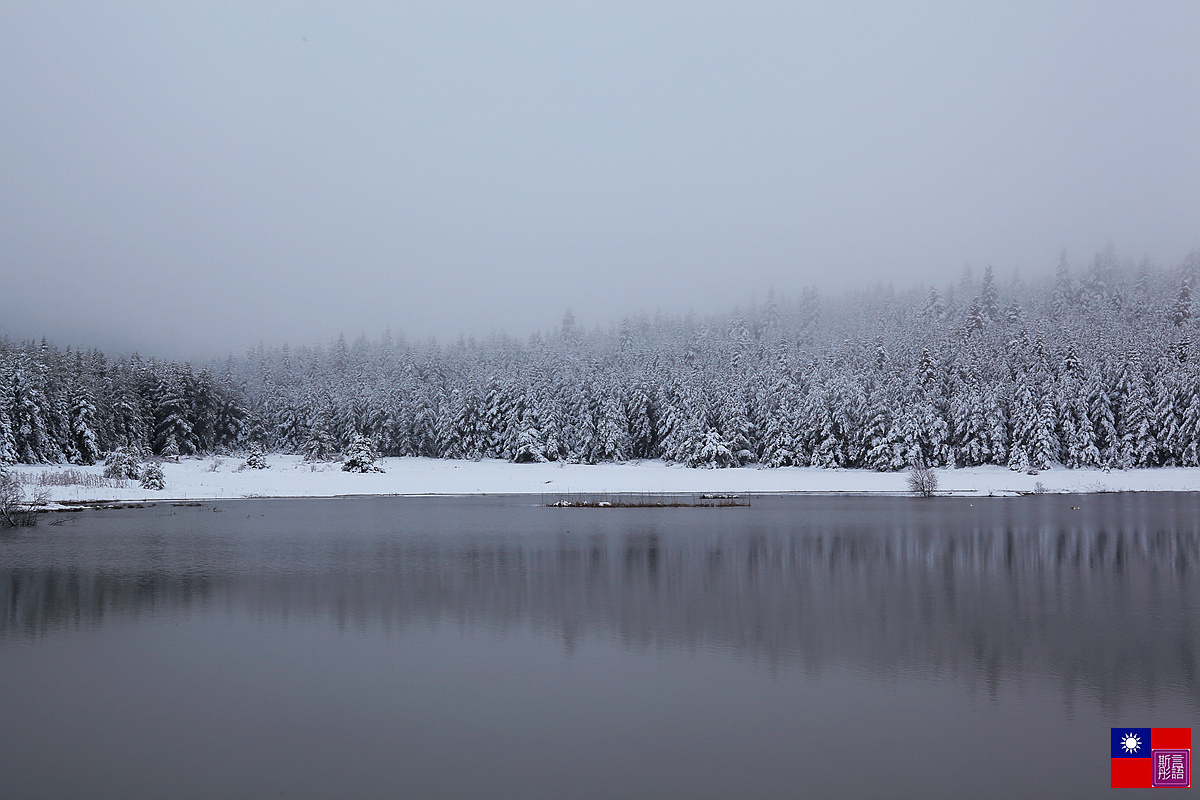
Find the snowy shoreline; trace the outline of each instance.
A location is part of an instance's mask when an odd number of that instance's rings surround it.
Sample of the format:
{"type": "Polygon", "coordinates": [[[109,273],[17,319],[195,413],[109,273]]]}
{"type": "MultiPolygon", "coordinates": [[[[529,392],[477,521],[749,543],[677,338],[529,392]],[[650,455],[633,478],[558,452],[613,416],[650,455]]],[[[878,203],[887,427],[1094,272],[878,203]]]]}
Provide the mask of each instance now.
{"type": "MultiPolygon", "coordinates": [[[[423,458],[383,458],[378,462],[385,472],[364,474],[343,472],[338,463],[309,463],[298,456],[268,455],[269,469],[256,470],[242,467],[244,460],[237,457],[182,458],[179,462],[162,462],[167,486],[161,491],[148,490],[131,480],[121,489],[102,479],[104,466],[16,465],[10,469],[25,476],[28,490],[46,488],[52,508],[94,503],[211,500],[253,498],[305,498],[363,496],[454,496],[522,494],[681,493],[730,492],[768,494],[809,493],[813,494],[908,495],[907,473],[844,469],[776,468],[697,469],[651,461],[591,465],[556,463],[516,464],[500,460],[463,461],[423,458]],[[49,477],[73,469],[97,485],[36,486],[39,476],[49,477]]],[[[1200,491],[1200,468],[1162,468],[1107,472],[1095,469],[1053,469],[1030,475],[999,467],[937,468],[940,496],[1012,496],[1032,493],[1167,492],[1200,491]]]]}

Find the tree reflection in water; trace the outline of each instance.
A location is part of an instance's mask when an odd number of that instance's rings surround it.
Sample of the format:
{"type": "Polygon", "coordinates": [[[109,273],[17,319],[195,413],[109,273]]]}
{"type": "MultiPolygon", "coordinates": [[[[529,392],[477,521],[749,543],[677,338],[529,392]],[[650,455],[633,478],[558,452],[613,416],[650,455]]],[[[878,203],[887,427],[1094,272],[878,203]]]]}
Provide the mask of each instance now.
{"type": "Polygon", "coordinates": [[[230,504],[230,508],[267,508],[260,518],[206,514],[203,508],[167,517],[146,510],[77,515],[72,526],[48,527],[0,541],[0,638],[42,637],[106,622],[225,611],[271,620],[326,620],[340,628],[401,630],[410,625],[444,622],[497,629],[527,628],[559,637],[568,649],[583,637],[607,638],[630,648],[715,648],[731,651],[775,670],[818,672],[835,664],[886,678],[909,674],[949,678],[996,694],[1008,681],[1047,680],[1058,684],[1067,702],[1083,691],[1108,706],[1125,696],[1181,693],[1200,710],[1197,676],[1200,584],[1194,571],[1200,551],[1197,498],[1189,495],[913,501],[904,499],[790,498],[756,500],[753,510],[535,510],[515,501],[361,499],[357,515],[309,501],[230,504]]]}

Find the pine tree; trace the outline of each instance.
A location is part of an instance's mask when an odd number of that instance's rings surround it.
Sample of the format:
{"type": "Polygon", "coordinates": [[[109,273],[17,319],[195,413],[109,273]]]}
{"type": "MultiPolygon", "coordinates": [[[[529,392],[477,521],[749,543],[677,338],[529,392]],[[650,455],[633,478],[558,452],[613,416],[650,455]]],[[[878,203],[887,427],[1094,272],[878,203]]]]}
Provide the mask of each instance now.
{"type": "Polygon", "coordinates": [[[597,461],[623,461],[629,458],[630,442],[626,421],[619,397],[613,392],[606,397],[598,433],[598,448],[594,456],[597,461]]]}
{"type": "Polygon", "coordinates": [[[1036,469],[1048,469],[1053,462],[1058,462],[1061,447],[1057,434],[1057,412],[1054,406],[1052,392],[1044,391],[1037,408],[1032,433],[1032,438],[1029,449],[1030,464],[1036,469]]]}
{"type": "Polygon", "coordinates": [[[334,458],[336,451],[336,443],[328,428],[328,423],[325,415],[319,413],[310,426],[301,448],[305,461],[316,462],[330,461],[334,458]]]}
{"type": "Polygon", "coordinates": [[[342,466],[342,471],[360,473],[383,472],[384,470],[376,464],[377,456],[374,446],[369,439],[361,434],[356,434],[350,445],[346,449],[342,466]]]}
{"type": "Polygon", "coordinates": [[[727,443],[716,430],[710,428],[702,435],[698,446],[689,459],[689,466],[709,468],[721,468],[733,466],[737,463],[737,458],[727,443]]]}
{"type": "Polygon", "coordinates": [[[545,444],[542,431],[542,422],[540,416],[540,404],[535,400],[523,403],[523,410],[520,422],[520,431],[518,435],[513,460],[518,463],[535,462],[543,462],[547,460],[545,453],[545,444]]]}
{"type": "Polygon", "coordinates": [[[988,463],[989,457],[987,436],[988,428],[984,410],[983,399],[976,385],[961,387],[951,399],[952,438],[954,450],[954,463],[959,466],[970,467],[988,463]]]}
{"type": "Polygon", "coordinates": [[[71,442],[78,459],[76,463],[87,465],[95,464],[101,456],[101,452],[94,429],[96,425],[96,410],[90,400],[82,393],[77,393],[72,404],[70,414],[70,426],[71,442]]]}
{"type": "Polygon", "coordinates": [[[1100,456],[1100,465],[1105,466],[1114,466],[1118,459],[1120,438],[1117,432],[1115,419],[1110,398],[1102,377],[1098,370],[1092,370],[1087,375],[1084,393],[1088,404],[1088,413],[1093,431],[1095,444],[1100,456]]]}
{"type": "Polygon", "coordinates": [[[250,450],[245,463],[245,467],[258,470],[270,468],[266,458],[266,454],[262,444],[256,442],[251,445],[250,450]]]}
{"type": "Polygon", "coordinates": [[[140,487],[153,490],[161,490],[165,489],[165,476],[161,465],[155,462],[148,462],[143,467],[139,476],[140,480],[140,487]]]}
{"type": "Polygon", "coordinates": [[[650,393],[644,384],[638,383],[629,394],[627,412],[631,454],[635,458],[652,458],[657,449],[656,417],[657,413],[650,393]]]}
{"type": "Polygon", "coordinates": [[[1114,391],[1116,446],[1116,453],[1114,465],[1122,469],[1144,466],[1143,460],[1147,452],[1146,441],[1149,425],[1148,417],[1149,403],[1137,360],[1127,359],[1122,364],[1114,391]]]}
{"type": "Polygon", "coordinates": [[[1050,313],[1057,319],[1063,319],[1075,304],[1075,286],[1070,277],[1070,267],[1067,263],[1067,251],[1063,251],[1061,256],[1058,260],[1058,266],[1055,275],[1054,293],[1050,298],[1050,313]]]}
{"type": "Polygon", "coordinates": [[[23,354],[18,359],[10,378],[11,409],[9,413],[17,459],[23,463],[45,463],[59,460],[59,454],[55,452],[47,423],[49,404],[42,388],[38,368],[31,358],[23,354]]]}
{"type": "Polygon", "coordinates": [[[1192,302],[1190,284],[1190,278],[1185,276],[1182,280],[1172,308],[1171,321],[1176,326],[1180,326],[1189,321],[1192,317],[1192,302]]]}
{"type": "Polygon", "coordinates": [[[936,286],[931,286],[928,296],[920,314],[924,318],[934,321],[941,321],[945,313],[945,308],[940,295],[937,290],[936,286]]]}
{"type": "Polygon", "coordinates": [[[181,376],[176,376],[173,380],[164,375],[159,381],[156,393],[158,397],[154,413],[155,421],[154,451],[172,458],[195,452],[195,437],[189,413],[188,400],[181,386],[181,376]]]}
{"type": "Polygon", "coordinates": [[[1010,451],[1009,466],[1010,470],[1025,473],[1029,473],[1034,471],[1029,460],[1026,450],[1022,444],[1015,444],[1010,451]]]}
{"type": "Polygon", "coordinates": [[[990,264],[985,268],[980,298],[980,305],[983,316],[990,322],[996,322],[999,318],[1000,313],[998,292],[994,283],[992,266],[990,264]]]}
{"type": "Polygon", "coordinates": [[[1181,465],[1191,467],[1200,466],[1200,387],[1200,376],[1193,370],[1188,376],[1189,393],[1187,399],[1187,403],[1181,416],[1178,437],[1178,458],[1181,465]]]}
{"type": "Polygon", "coordinates": [[[749,421],[745,402],[735,391],[728,391],[725,396],[721,409],[720,430],[720,437],[733,455],[738,464],[744,465],[754,459],[751,441],[752,429],[749,421]]]}
{"type": "Polygon", "coordinates": [[[1179,438],[1180,420],[1181,416],[1175,404],[1177,393],[1167,378],[1157,375],[1153,381],[1150,412],[1147,416],[1147,430],[1143,433],[1144,463],[1151,466],[1177,466],[1177,443],[1179,438]]]}
{"type": "Polygon", "coordinates": [[[4,465],[14,463],[18,456],[12,423],[9,417],[6,404],[0,402],[0,465],[4,465]]]}
{"type": "Polygon", "coordinates": [[[896,469],[902,469],[914,464],[920,464],[927,467],[946,466],[950,460],[950,447],[948,439],[948,429],[945,421],[930,402],[924,400],[917,400],[907,407],[896,421],[897,432],[903,444],[903,456],[894,462],[896,469]]]}

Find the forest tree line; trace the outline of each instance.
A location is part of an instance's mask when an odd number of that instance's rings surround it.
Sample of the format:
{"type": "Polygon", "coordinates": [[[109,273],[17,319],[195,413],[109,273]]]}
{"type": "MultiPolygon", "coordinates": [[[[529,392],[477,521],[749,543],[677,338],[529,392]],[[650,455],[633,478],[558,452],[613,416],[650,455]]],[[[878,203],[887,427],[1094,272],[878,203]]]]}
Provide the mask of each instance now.
{"type": "Polygon", "coordinates": [[[253,444],[315,459],[333,458],[361,434],[383,455],[583,462],[661,459],[696,466],[816,466],[898,470],[915,463],[931,466],[1007,465],[1015,468],[1200,466],[1200,311],[1192,292],[1200,280],[1200,250],[1172,268],[1119,263],[1110,246],[1075,274],[1064,256],[1053,276],[1026,282],[968,270],[952,285],[899,292],[885,284],[826,300],[810,289],[793,299],[775,297],[725,314],[632,316],[606,328],[582,329],[569,311],[556,330],[519,339],[500,334],[442,344],[385,335],[377,340],[339,338],[326,346],[256,348],[245,355],[199,366],[132,355],[113,359],[98,350],[60,350],[48,342],[0,342],[0,462],[91,464],[119,446],[167,456],[241,451],[253,444]]]}

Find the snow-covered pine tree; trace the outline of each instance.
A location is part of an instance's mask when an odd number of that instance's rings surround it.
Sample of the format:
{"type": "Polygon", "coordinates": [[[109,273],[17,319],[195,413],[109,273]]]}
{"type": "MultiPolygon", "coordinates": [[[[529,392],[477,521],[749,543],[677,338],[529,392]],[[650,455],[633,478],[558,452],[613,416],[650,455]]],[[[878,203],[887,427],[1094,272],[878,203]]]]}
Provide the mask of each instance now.
{"type": "Polygon", "coordinates": [[[96,424],[96,409],[89,399],[80,391],[75,396],[71,406],[70,415],[70,430],[71,442],[78,459],[77,463],[88,465],[95,464],[100,457],[101,453],[94,428],[96,424]]]}
{"type": "Polygon", "coordinates": [[[1065,462],[1068,467],[1077,468],[1093,468],[1101,465],[1101,455],[1096,443],[1095,432],[1093,428],[1086,397],[1076,395],[1068,406],[1070,424],[1063,427],[1066,433],[1065,444],[1065,462]]]}
{"type": "Polygon", "coordinates": [[[1171,322],[1176,326],[1182,326],[1192,318],[1192,303],[1190,276],[1185,276],[1181,281],[1171,312],[1171,322]]]}
{"type": "Polygon", "coordinates": [[[541,404],[536,394],[532,397],[526,397],[524,401],[520,403],[521,414],[516,444],[514,450],[513,461],[517,463],[525,463],[532,462],[539,463],[547,460],[545,453],[545,444],[542,431],[543,424],[540,415],[541,404]]]}
{"type": "Polygon", "coordinates": [[[1060,444],[1057,434],[1058,415],[1053,400],[1053,392],[1047,389],[1043,391],[1037,407],[1029,450],[1029,462],[1036,469],[1042,470],[1050,468],[1053,463],[1060,461],[1060,444]]]}
{"type": "Polygon", "coordinates": [[[168,436],[159,453],[163,458],[177,462],[181,454],[181,450],[180,445],[175,433],[170,433],[168,436]]]}
{"type": "Polygon", "coordinates": [[[902,469],[914,463],[918,463],[928,467],[946,466],[950,461],[950,448],[948,438],[948,429],[945,421],[930,402],[921,398],[904,409],[896,422],[903,445],[904,462],[895,468],[902,469]]]}
{"type": "Polygon", "coordinates": [[[265,450],[261,443],[256,442],[250,445],[249,453],[245,462],[245,466],[251,469],[261,470],[269,468],[265,450]]]}
{"type": "Polygon", "coordinates": [[[144,457],[144,453],[136,447],[126,445],[117,448],[106,455],[104,477],[120,479],[138,479],[142,473],[144,457]]]}
{"type": "Polygon", "coordinates": [[[921,317],[934,321],[941,321],[945,312],[945,307],[936,286],[931,286],[925,303],[920,312],[921,317]]]}
{"type": "Polygon", "coordinates": [[[359,473],[384,472],[384,470],[376,464],[377,456],[374,446],[369,439],[361,434],[356,434],[351,443],[346,449],[342,466],[343,471],[359,473]]]}
{"type": "Polygon", "coordinates": [[[1100,464],[1107,467],[1115,465],[1118,459],[1120,439],[1116,427],[1116,422],[1110,397],[1102,375],[1099,369],[1090,369],[1086,375],[1084,392],[1088,405],[1088,413],[1095,438],[1095,444],[1100,456],[1100,464]]]}
{"type": "Polygon", "coordinates": [[[170,458],[175,458],[195,452],[195,438],[189,412],[188,400],[182,385],[183,373],[179,373],[169,377],[165,375],[160,378],[156,392],[157,400],[154,415],[156,421],[154,431],[154,448],[156,452],[170,458]]]}
{"type": "Polygon", "coordinates": [[[630,457],[630,441],[626,417],[619,396],[614,392],[606,395],[598,433],[598,448],[595,454],[596,459],[602,461],[624,461],[630,457]]]}
{"type": "Polygon", "coordinates": [[[58,461],[61,456],[54,449],[47,422],[50,405],[42,387],[41,370],[33,359],[23,352],[18,357],[10,374],[10,388],[11,406],[9,412],[18,462],[27,463],[41,463],[58,461]]]}
{"type": "Polygon", "coordinates": [[[1056,319],[1064,321],[1074,305],[1076,300],[1076,291],[1070,274],[1070,270],[1065,249],[1061,254],[1059,263],[1056,269],[1055,282],[1050,304],[1051,315],[1056,319]]]}
{"type": "Polygon", "coordinates": [[[1200,466],[1200,372],[1193,368],[1187,371],[1186,390],[1184,397],[1186,404],[1181,415],[1178,434],[1177,457],[1181,465],[1193,467],[1200,466]]]}
{"type": "Polygon", "coordinates": [[[159,463],[151,461],[146,463],[142,468],[139,478],[141,487],[146,489],[157,490],[161,490],[165,489],[165,476],[162,467],[159,463]]]}
{"type": "Polygon", "coordinates": [[[863,438],[865,451],[863,467],[879,471],[892,471],[903,468],[900,462],[902,458],[900,437],[891,433],[893,428],[888,410],[890,405],[884,397],[874,397],[865,414],[866,424],[863,438]]]}
{"type": "Polygon", "coordinates": [[[628,406],[626,410],[628,419],[627,426],[630,433],[630,453],[633,458],[650,458],[654,456],[657,449],[656,419],[657,411],[653,403],[652,394],[645,385],[639,382],[628,394],[628,406]]]}
{"type": "Polygon", "coordinates": [[[1031,465],[1026,451],[1023,444],[1017,443],[1010,449],[1009,466],[1010,470],[1023,473],[1030,473],[1035,471],[1031,465]]]}
{"type": "Polygon", "coordinates": [[[11,422],[6,405],[0,403],[0,465],[13,464],[17,459],[17,451],[11,422]]]}
{"type": "Polygon", "coordinates": [[[954,464],[965,467],[978,466],[989,462],[989,453],[987,437],[988,427],[984,410],[983,397],[977,385],[973,384],[959,386],[952,396],[950,408],[954,464]]]}
{"type": "Polygon", "coordinates": [[[983,316],[990,322],[995,322],[999,319],[1000,313],[998,292],[995,285],[992,267],[989,263],[985,268],[980,297],[980,306],[983,316]]]}
{"type": "Polygon", "coordinates": [[[688,462],[690,467],[721,468],[734,466],[737,462],[737,458],[719,432],[711,428],[703,434],[698,443],[698,447],[691,453],[688,462]]]}
{"type": "Polygon", "coordinates": [[[1181,415],[1175,404],[1178,393],[1174,384],[1174,373],[1156,372],[1151,377],[1150,397],[1151,409],[1146,421],[1148,428],[1144,434],[1144,440],[1141,448],[1145,453],[1143,460],[1148,466],[1177,466],[1176,450],[1179,433],[1181,415]]]}
{"type": "Polygon", "coordinates": [[[1126,358],[1121,364],[1113,394],[1116,435],[1116,452],[1114,466],[1123,470],[1146,465],[1141,462],[1146,453],[1142,443],[1148,432],[1149,403],[1139,364],[1136,359],[1126,358]]]}
{"type": "Polygon", "coordinates": [[[743,465],[755,459],[751,441],[752,429],[749,420],[745,401],[736,390],[730,388],[725,392],[720,411],[720,437],[733,455],[739,465],[743,465]]]}

